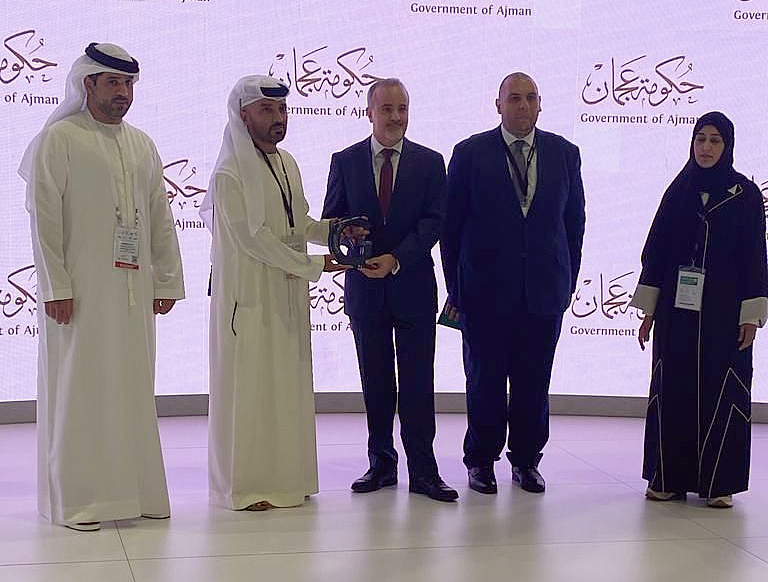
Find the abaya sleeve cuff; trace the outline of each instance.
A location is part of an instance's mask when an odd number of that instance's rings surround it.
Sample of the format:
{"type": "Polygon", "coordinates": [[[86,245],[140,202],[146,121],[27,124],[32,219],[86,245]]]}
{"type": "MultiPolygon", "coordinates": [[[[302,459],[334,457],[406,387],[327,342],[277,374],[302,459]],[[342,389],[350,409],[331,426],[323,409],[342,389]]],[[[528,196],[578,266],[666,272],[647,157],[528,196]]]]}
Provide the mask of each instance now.
{"type": "Polygon", "coordinates": [[[768,298],[764,297],[758,297],[756,298],[746,299],[741,302],[741,308],[740,312],[739,325],[746,324],[753,324],[759,327],[763,327],[768,317],[768,298]]]}
{"type": "Polygon", "coordinates": [[[646,315],[652,315],[654,314],[660,291],[660,288],[642,284],[638,284],[631,301],[629,305],[641,310],[646,315]]]}
{"type": "Polygon", "coordinates": [[[73,293],[71,288],[65,288],[63,289],[55,289],[48,291],[38,289],[38,299],[45,303],[45,302],[65,300],[73,298],[73,293]]]}

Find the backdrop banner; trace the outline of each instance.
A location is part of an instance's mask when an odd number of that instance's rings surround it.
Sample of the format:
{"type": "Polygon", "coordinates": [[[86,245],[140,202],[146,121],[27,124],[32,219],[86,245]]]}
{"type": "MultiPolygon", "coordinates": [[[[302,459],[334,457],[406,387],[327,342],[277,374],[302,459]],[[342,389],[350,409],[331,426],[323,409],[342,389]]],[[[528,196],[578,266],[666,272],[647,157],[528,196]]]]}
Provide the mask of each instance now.
{"type": "MultiPolygon", "coordinates": [[[[579,285],[565,317],[552,380],[552,393],[628,396],[647,395],[651,351],[640,352],[636,339],[641,315],[628,305],[639,274],[641,247],[663,191],[687,160],[692,128],[700,114],[713,109],[725,112],[736,124],[735,166],[768,193],[768,128],[765,38],[768,33],[768,0],[702,0],[696,3],[653,0],[637,3],[602,0],[508,0],[500,5],[483,0],[421,3],[408,0],[284,0],[278,3],[248,0],[0,0],[0,402],[36,398],[36,281],[22,181],[16,172],[23,150],[62,98],[68,68],[90,42],[112,42],[123,46],[141,62],[141,76],[127,120],[154,138],[164,163],[167,191],[181,245],[188,298],[158,322],[157,394],[199,394],[208,392],[208,290],[210,237],[198,215],[226,122],[226,98],[236,79],[247,74],[272,74],[290,84],[288,134],[282,146],[297,158],[313,216],[321,213],[331,154],[367,137],[372,129],[366,115],[366,90],[377,78],[398,77],[407,85],[411,100],[408,138],[442,152],[447,165],[456,142],[500,123],[494,103],[502,77],[520,69],[536,79],[543,100],[538,127],[564,135],[580,147],[587,204],[587,226],[579,285]]],[[[326,275],[310,286],[315,387],[319,393],[360,390],[353,338],[343,308],[343,275],[326,275]]],[[[464,391],[460,333],[442,326],[438,331],[435,384],[440,392],[464,391]]],[[[757,333],[753,401],[768,402],[768,330],[757,333]]],[[[438,272],[441,306],[445,296],[442,274],[438,272]]]]}

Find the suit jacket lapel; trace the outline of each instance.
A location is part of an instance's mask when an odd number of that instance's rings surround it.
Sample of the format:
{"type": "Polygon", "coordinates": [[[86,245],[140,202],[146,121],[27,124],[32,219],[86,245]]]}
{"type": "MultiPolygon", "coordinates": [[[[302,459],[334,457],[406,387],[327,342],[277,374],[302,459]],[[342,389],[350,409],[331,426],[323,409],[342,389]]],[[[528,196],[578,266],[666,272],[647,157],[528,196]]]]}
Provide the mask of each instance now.
{"type": "MultiPolygon", "coordinates": [[[[371,141],[370,137],[359,144],[356,153],[356,158],[354,166],[359,172],[360,191],[357,195],[362,198],[361,202],[365,208],[374,209],[380,215],[378,200],[378,194],[376,190],[372,160],[371,141]]],[[[373,218],[376,214],[369,211],[369,218],[373,218]]]]}
{"type": "Polygon", "coordinates": [[[543,169],[544,161],[544,153],[546,149],[545,143],[546,139],[542,137],[542,133],[537,128],[535,131],[535,141],[537,161],[536,165],[537,173],[536,189],[534,194],[538,193],[543,183],[543,178],[544,174],[543,169]]]}
{"type": "Polygon", "coordinates": [[[377,200],[378,196],[376,191],[372,158],[371,141],[370,137],[363,142],[362,142],[357,155],[361,157],[356,167],[364,169],[364,181],[366,194],[373,195],[377,200]]]}
{"type": "Polygon", "coordinates": [[[405,186],[400,186],[407,183],[407,177],[412,170],[412,167],[414,162],[412,154],[412,146],[410,142],[404,138],[401,152],[399,158],[397,172],[393,186],[392,198],[392,202],[398,199],[398,192],[405,186]]]}
{"type": "Polygon", "coordinates": [[[536,150],[536,169],[537,175],[536,182],[536,186],[532,200],[528,212],[529,217],[537,205],[537,201],[544,191],[543,185],[544,173],[544,157],[546,149],[545,144],[546,139],[542,137],[542,133],[537,128],[535,131],[535,140],[534,142],[536,150]]]}
{"type": "Polygon", "coordinates": [[[518,188],[512,178],[510,171],[509,162],[507,154],[507,148],[501,128],[500,125],[495,131],[498,144],[498,148],[493,148],[500,153],[500,157],[499,162],[503,171],[504,181],[503,196],[509,196],[511,205],[515,207],[518,214],[522,219],[523,215],[518,196],[518,188]]]}
{"type": "MultiPolygon", "coordinates": [[[[416,162],[413,158],[413,145],[403,137],[403,143],[397,167],[397,172],[394,179],[392,194],[389,207],[387,218],[393,214],[393,207],[399,207],[408,201],[406,196],[402,195],[401,191],[405,188],[408,183],[408,177],[412,171],[416,162]]],[[[373,189],[377,208],[379,208],[378,193],[375,189],[375,179],[373,182],[373,189]]],[[[369,160],[372,160],[372,156],[372,152],[369,152],[369,160]]],[[[371,177],[374,178],[373,169],[371,170],[371,177]]],[[[372,167],[372,161],[368,164],[372,167]]],[[[394,215],[398,215],[396,209],[394,215]]],[[[370,148],[370,137],[368,141],[370,148]]]]}

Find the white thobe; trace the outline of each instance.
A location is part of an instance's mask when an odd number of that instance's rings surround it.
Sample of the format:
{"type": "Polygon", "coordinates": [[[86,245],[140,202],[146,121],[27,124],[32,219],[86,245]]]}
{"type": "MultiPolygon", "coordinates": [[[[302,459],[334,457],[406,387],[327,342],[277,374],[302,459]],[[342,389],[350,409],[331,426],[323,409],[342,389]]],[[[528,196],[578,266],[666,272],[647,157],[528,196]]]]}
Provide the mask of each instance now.
{"type": "Polygon", "coordinates": [[[163,181],[162,165],[151,138],[124,122],[116,125],[100,124],[86,110],[53,124],[43,135],[30,182],[32,242],[38,281],[38,316],[40,326],[37,417],[38,429],[38,499],[40,512],[56,524],[133,518],[145,514],[169,514],[169,505],[154,403],[155,328],[153,298],[181,299],[184,295],[182,269],[178,243],[163,181]],[[139,268],[136,272],[113,268],[113,240],[118,211],[130,226],[139,225],[139,268]],[[43,302],[73,298],[74,314],[70,325],[59,325],[45,314],[43,302]]]}
{"type": "MultiPolygon", "coordinates": [[[[211,503],[239,510],[262,500],[279,507],[299,506],[307,496],[318,491],[310,330],[308,282],[319,280],[325,262],[322,256],[308,257],[305,246],[295,251],[282,241],[291,232],[279,188],[262,157],[255,158],[264,178],[259,193],[245,191],[241,181],[233,174],[219,173],[214,177],[214,221],[212,255],[213,264],[210,341],[209,475],[211,503]],[[264,224],[250,224],[246,207],[248,197],[264,196],[264,224]]],[[[330,222],[310,219],[297,164],[288,152],[280,151],[292,189],[296,232],[312,243],[326,244],[330,222]]],[[[277,175],[282,177],[282,165],[276,155],[270,156],[277,175]]]]}

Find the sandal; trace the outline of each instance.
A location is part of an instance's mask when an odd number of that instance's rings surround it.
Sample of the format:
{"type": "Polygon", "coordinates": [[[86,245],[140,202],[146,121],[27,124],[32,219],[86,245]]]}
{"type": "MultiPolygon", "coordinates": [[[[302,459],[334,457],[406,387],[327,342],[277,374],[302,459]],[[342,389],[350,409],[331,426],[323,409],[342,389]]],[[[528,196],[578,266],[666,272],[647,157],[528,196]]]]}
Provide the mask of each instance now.
{"type": "Polygon", "coordinates": [[[265,500],[257,502],[245,507],[244,510],[249,511],[264,511],[275,508],[275,506],[265,500]]]}
{"type": "Polygon", "coordinates": [[[729,508],[733,507],[733,501],[731,495],[726,495],[707,499],[707,506],[715,508],[729,508]]]}
{"type": "Polygon", "coordinates": [[[686,498],[685,492],[669,492],[657,491],[649,487],[646,490],[645,495],[646,499],[653,501],[659,501],[663,502],[665,501],[682,500],[686,498]]]}

